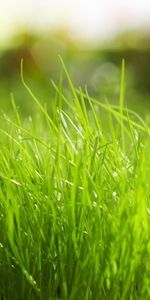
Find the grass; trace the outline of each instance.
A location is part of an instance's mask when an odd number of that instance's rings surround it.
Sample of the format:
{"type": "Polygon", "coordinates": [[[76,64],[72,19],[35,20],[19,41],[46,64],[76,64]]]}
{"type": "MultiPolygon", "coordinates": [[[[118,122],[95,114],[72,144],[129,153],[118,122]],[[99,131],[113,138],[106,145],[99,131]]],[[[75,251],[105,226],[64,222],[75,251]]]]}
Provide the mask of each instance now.
{"type": "Polygon", "coordinates": [[[35,114],[24,120],[19,116],[18,110],[12,95],[12,102],[13,112],[11,116],[1,115],[0,122],[0,256],[0,293],[1,299],[14,300],[34,299],[47,300],[79,300],[150,299],[150,205],[149,201],[150,189],[150,138],[148,125],[134,112],[124,107],[124,61],[122,67],[120,105],[116,106],[101,102],[89,96],[87,89],[75,89],[64,64],[61,59],[63,70],[68,80],[69,86],[66,93],[63,92],[62,79],[57,87],[53,81],[53,85],[56,90],[56,97],[51,100],[51,112],[49,112],[34,95],[24,79],[23,72],[23,63],[21,75],[23,84],[28,93],[35,104],[35,114]]]}

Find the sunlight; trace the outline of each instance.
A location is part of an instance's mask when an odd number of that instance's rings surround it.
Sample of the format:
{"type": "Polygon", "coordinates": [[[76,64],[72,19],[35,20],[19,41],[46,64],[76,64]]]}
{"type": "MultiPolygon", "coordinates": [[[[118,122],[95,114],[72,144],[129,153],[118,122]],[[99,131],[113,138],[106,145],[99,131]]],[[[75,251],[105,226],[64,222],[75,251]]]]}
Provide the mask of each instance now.
{"type": "Polygon", "coordinates": [[[73,37],[86,40],[97,40],[104,39],[118,32],[131,28],[135,28],[143,26],[150,26],[150,3],[148,0],[138,1],[134,0],[132,1],[126,0],[126,1],[112,0],[101,1],[99,0],[78,0],[74,1],[68,0],[44,0],[44,5],[42,0],[34,1],[36,0],[21,0],[23,1],[15,0],[6,0],[8,1],[1,0],[0,7],[0,16],[1,24],[0,31],[1,39],[11,35],[17,29],[23,28],[32,29],[36,31],[61,28],[67,29],[73,37]]]}

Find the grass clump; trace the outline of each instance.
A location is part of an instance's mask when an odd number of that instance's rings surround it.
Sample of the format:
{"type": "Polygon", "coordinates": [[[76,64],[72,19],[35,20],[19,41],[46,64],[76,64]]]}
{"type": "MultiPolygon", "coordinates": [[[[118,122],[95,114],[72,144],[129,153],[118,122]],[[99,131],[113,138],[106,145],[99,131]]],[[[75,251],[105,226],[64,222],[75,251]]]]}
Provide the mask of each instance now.
{"type": "Polygon", "coordinates": [[[133,112],[124,108],[124,95],[123,91],[124,65],[123,66],[120,99],[120,107],[102,103],[89,96],[87,90],[75,89],[62,61],[63,68],[68,80],[72,94],[64,95],[61,83],[58,88],[53,82],[53,85],[57,91],[56,96],[53,100],[51,114],[41,105],[24,80],[22,72],[22,82],[36,104],[37,108],[36,114],[27,120],[22,121],[13,99],[13,116],[9,117],[5,115],[1,117],[0,142],[0,236],[0,293],[1,299],[15,300],[19,299],[63,300],[138,299],[150,299],[150,236],[149,232],[150,218],[150,160],[149,155],[150,147],[149,130],[147,125],[133,112]],[[105,122],[102,122],[102,111],[105,115],[105,122]]]}

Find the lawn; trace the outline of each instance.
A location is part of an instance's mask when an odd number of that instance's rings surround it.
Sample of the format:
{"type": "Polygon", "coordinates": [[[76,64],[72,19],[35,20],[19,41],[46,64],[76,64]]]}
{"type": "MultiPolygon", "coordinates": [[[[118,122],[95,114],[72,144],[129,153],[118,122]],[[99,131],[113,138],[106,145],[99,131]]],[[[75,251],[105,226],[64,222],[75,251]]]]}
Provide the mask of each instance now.
{"type": "Polygon", "coordinates": [[[23,63],[21,69],[22,91],[31,102],[33,108],[30,115],[23,117],[20,113],[12,94],[12,113],[0,115],[0,286],[0,297],[4,300],[124,300],[150,300],[150,203],[149,199],[150,191],[150,135],[149,124],[133,111],[124,105],[125,69],[123,60],[122,66],[119,101],[117,105],[102,102],[89,95],[88,88],[75,88],[62,59],[60,57],[63,73],[58,84],[52,82],[53,90],[51,97],[51,109],[38,100],[28,83],[28,78],[24,78],[23,63]],[[68,80],[68,86],[63,87],[63,76],[68,80]]]}

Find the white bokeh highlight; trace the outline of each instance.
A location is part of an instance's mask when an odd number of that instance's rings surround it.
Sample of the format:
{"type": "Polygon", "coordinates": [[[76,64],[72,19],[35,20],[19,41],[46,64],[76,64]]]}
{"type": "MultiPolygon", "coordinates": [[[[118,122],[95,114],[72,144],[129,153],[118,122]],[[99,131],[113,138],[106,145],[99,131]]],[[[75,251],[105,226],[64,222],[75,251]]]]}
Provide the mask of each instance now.
{"type": "Polygon", "coordinates": [[[125,0],[127,1],[112,0],[70,0],[0,0],[0,40],[5,39],[18,29],[25,28],[31,28],[36,31],[60,28],[66,28],[74,38],[80,38],[85,40],[94,41],[106,38],[117,32],[132,28],[144,26],[150,27],[150,0],[125,0]]]}

